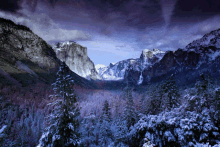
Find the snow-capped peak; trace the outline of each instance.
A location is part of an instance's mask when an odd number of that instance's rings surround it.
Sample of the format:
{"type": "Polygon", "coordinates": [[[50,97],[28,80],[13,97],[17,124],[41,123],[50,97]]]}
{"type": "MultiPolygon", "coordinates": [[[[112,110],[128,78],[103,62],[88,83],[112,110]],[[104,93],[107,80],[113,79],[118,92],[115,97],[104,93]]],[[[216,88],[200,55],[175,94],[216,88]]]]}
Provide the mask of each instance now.
{"type": "Polygon", "coordinates": [[[208,46],[214,46],[218,48],[220,47],[220,29],[216,29],[218,30],[211,31],[211,32],[204,35],[203,37],[192,42],[185,47],[186,50],[195,50],[195,51],[201,46],[205,47],[208,46]]]}
{"type": "Polygon", "coordinates": [[[165,53],[165,52],[158,49],[153,48],[155,49],[153,49],[153,54],[156,54],[165,53]]]}
{"type": "Polygon", "coordinates": [[[102,64],[99,64],[95,65],[95,67],[97,71],[101,68],[107,67],[107,66],[102,64]]]}

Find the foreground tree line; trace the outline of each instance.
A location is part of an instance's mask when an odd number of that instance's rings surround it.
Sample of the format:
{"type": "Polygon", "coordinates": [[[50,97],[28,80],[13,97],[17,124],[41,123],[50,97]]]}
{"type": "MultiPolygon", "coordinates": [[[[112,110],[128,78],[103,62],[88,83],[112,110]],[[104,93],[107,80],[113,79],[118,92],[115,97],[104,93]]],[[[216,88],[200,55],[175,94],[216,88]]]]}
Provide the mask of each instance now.
{"type": "Polygon", "coordinates": [[[132,86],[127,86],[123,91],[124,107],[116,104],[114,117],[108,99],[103,102],[101,115],[97,115],[95,111],[89,111],[84,117],[80,116],[79,99],[73,89],[74,82],[68,74],[68,68],[64,62],[57,74],[57,81],[52,85],[55,95],[51,95],[53,102],[48,104],[49,108],[49,115],[45,115],[44,111],[36,111],[34,108],[21,110],[17,107],[5,106],[0,116],[7,119],[1,121],[0,138],[0,146],[28,146],[32,147],[37,145],[39,147],[74,147],[78,146],[83,147],[131,147],[170,146],[174,147],[185,146],[196,146],[217,145],[220,138],[220,88],[214,85],[212,80],[209,76],[201,75],[201,80],[197,82],[193,88],[183,90],[179,90],[175,82],[173,74],[165,81],[159,84],[150,86],[146,93],[140,101],[140,108],[135,107],[134,98],[132,94],[132,86]],[[120,107],[123,107],[123,111],[119,111],[120,107]]]}

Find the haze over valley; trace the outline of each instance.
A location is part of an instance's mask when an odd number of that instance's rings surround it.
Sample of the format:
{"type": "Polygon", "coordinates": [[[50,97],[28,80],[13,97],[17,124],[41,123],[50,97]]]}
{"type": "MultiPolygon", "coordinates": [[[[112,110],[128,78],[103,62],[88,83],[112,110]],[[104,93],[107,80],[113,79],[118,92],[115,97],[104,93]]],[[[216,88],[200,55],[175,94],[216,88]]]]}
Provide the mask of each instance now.
{"type": "Polygon", "coordinates": [[[113,0],[109,1],[103,0],[49,0],[21,0],[0,2],[0,146],[5,147],[120,147],[212,147],[220,147],[220,15],[219,2],[215,0],[202,0],[193,2],[188,0],[113,0]]]}

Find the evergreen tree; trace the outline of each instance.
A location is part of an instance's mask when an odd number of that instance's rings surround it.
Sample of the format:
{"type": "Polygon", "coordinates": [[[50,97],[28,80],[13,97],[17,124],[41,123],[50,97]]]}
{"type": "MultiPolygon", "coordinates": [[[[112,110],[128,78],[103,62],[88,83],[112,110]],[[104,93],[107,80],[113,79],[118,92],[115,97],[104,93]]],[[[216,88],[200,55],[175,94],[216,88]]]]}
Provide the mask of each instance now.
{"type": "Polygon", "coordinates": [[[45,132],[41,137],[39,146],[46,147],[50,146],[55,147],[75,147],[77,146],[79,141],[80,135],[78,132],[79,124],[78,119],[79,113],[80,115],[79,110],[77,106],[77,100],[76,96],[72,87],[74,83],[73,79],[71,77],[68,73],[69,69],[66,64],[63,61],[62,63],[59,70],[57,74],[57,79],[55,83],[53,84],[54,90],[56,94],[55,96],[61,98],[61,99],[55,101],[55,102],[48,104],[53,108],[52,112],[47,118],[48,124],[49,122],[49,127],[47,127],[45,132]]]}
{"type": "Polygon", "coordinates": [[[125,94],[126,102],[125,109],[123,115],[125,121],[126,119],[127,125],[127,127],[128,129],[136,123],[137,117],[136,110],[134,104],[132,93],[132,88],[129,86],[128,86],[123,90],[125,90],[125,94]]]}
{"type": "Polygon", "coordinates": [[[126,120],[123,120],[123,118],[119,118],[118,116],[118,118],[114,120],[113,124],[114,128],[111,130],[113,130],[114,138],[115,142],[114,140],[114,146],[126,146],[124,145],[129,144],[129,136],[128,138],[129,131],[127,127],[127,125],[126,120]]]}
{"type": "Polygon", "coordinates": [[[210,107],[214,102],[215,97],[214,90],[214,86],[213,81],[210,76],[211,75],[204,76],[206,75],[202,74],[199,76],[203,79],[200,81],[199,81],[196,83],[197,95],[201,100],[203,104],[202,107],[210,107]]]}
{"type": "Polygon", "coordinates": [[[162,104],[163,92],[160,86],[158,84],[156,85],[150,89],[149,95],[150,99],[150,107],[148,109],[147,113],[150,113],[154,115],[159,113],[162,109],[162,104]]]}
{"type": "Polygon", "coordinates": [[[178,89],[176,85],[176,83],[172,74],[171,77],[170,77],[166,80],[164,84],[162,84],[161,89],[164,97],[165,103],[165,109],[171,110],[169,109],[179,106],[178,100],[179,100],[180,95],[178,89]]]}
{"type": "Polygon", "coordinates": [[[109,104],[107,100],[105,100],[104,105],[102,110],[101,123],[102,121],[106,121],[110,122],[111,120],[111,114],[109,104]]]}
{"type": "Polygon", "coordinates": [[[92,113],[89,115],[84,117],[82,123],[81,128],[82,136],[81,145],[84,146],[88,147],[93,145],[94,147],[96,144],[96,135],[97,131],[96,133],[97,123],[98,123],[97,120],[96,116],[92,113]]]}
{"type": "Polygon", "coordinates": [[[215,125],[216,123],[220,131],[220,124],[219,126],[220,122],[220,88],[216,88],[215,91],[215,100],[214,102],[215,106],[214,119],[215,125]]]}
{"type": "Polygon", "coordinates": [[[112,143],[112,138],[113,138],[111,130],[111,116],[109,104],[107,100],[104,103],[103,109],[102,110],[102,114],[100,122],[100,145],[106,147],[111,141],[112,143]]]}

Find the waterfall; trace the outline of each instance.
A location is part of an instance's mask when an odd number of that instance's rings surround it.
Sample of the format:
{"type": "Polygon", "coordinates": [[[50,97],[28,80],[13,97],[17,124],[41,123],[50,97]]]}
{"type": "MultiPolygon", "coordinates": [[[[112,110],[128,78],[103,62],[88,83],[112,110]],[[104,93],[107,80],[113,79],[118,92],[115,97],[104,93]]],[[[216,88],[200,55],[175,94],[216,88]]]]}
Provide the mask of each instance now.
{"type": "Polygon", "coordinates": [[[142,84],[143,80],[142,72],[141,70],[141,74],[137,83],[138,85],[142,84]]]}

